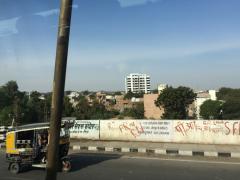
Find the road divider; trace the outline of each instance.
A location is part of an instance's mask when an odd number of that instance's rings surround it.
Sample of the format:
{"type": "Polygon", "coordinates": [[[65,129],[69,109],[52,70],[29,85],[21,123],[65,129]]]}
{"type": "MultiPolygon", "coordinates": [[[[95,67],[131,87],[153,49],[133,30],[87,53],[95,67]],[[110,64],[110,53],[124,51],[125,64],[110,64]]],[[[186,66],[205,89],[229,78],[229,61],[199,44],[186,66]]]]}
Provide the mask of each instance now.
{"type": "Polygon", "coordinates": [[[196,156],[215,157],[223,157],[236,158],[240,158],[240,153],[238,152],[228,152],[206,151],[186,150],[173,149],[155,148],[150,148],[150,149],[142,147],[114,147],[90,146],[89,147],[77,145],[74,145],[69,148],[73,150],[74,151],[86,151],[86,150],[94,152],[111,152],[130,153],[134,153],[149,154],[149,153],[157,155],[166,155],[185,156],[196,156]]]}

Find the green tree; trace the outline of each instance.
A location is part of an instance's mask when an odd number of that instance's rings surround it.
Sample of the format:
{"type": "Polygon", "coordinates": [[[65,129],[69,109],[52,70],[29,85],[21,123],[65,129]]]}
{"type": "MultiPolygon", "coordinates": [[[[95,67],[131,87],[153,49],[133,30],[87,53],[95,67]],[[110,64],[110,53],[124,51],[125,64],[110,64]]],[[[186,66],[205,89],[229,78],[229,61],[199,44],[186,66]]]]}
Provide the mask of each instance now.
{"type": "Polygon", "coordinates": [[[124,99],[132,99],[130,98],[134,97],[134,93],[131,91],[129,91],[124,95],[124,99]]]}
{"type": "Polygon", "coordinates": [[[0,104],[0,108],[3,107],[12,105],[14,102],[14,101],[18,95],[19,91],[18,90],[18,86],[16,82],[17,81],[10,81],[8,82],[4,85],[1,87],[0,88],[0,100],[1,100],[0,104]]]}
{"type": "Polygon", "coordinates": [[[8,126],[14,117],[15,121],[19,123],[22,114],[21,112],[22,110],[21,103],[23,95],[22,93],[18,91],[18,86],[16,82],[17,81],[10,81],[1,87],[0,88],[0,101],[1,99],[0,108],[0,119],[2,123],[6,123],[8,126]]]}
{"type": "Polygon", "coordinates": [[[122,92],[120,91],[116,91],[116,93],[115,91],[113,95],[122,95],[122,92]]]}
{"type": "Polygon", "coordinates": [[[124,99],[130,99],[134,97],[137,98],[142,98],[144,94],[144,92],[133,93],[132,91],[128,91],[124,96],[124,99]]]}
{"type": "Polygon", "coordinates": [[[74,109],[72,103],[71,103],[69,98],[66,96],[64,96],[63,109],[62,116],[65,117],[71,117],[73,115],[74,111],[74,109]]]}
{"type": "Polygon", "coordinates": [[[223,87],[224,88],[220,88],[217,94],[217,98],[220,100],[226,101],[231,100],[236,100],[240,101],[240,89],[235,89],[223,87]]]}
{"type": "Polygon", "coordinates": [[[219,101],[208,100],[204,102],[200,107],[200,116],[205,119],[219,119],[221,118],[221,114],[222,106],[223,103],[220,101],[219,101]]]}
{"type": "Polygon", "coordinates": [[[17,82],[15,81],[8,81],[3,87],[3,89],[6,95],[9,99],[11,102],[12,104],[15,98],[18,94],[19,93],[18,88],[17,82]]]}
{"type": "Polygon", "coordinates": [[[223,112],[223,119],[235,120],[240,119],[240,101],[236,100],[229,100],[224,103],[222,108],[223,112]]]}
{"type": "Polygon", "coordinates": [[[160,108],[164,108],[164,113],[162,117],[162,118],[167,119],[184,119],[188,118],[188,113],[187,109],[192,102],[193,104],[194,99],[196,98],[196,94],[193,91],[193,90],[187,87],[183,87],[181,86],[177,88],[169,87],[165,88],[161,93],[155,102],[155,105],[160,108]]]}
{"type": "Polygon", "coordinates": [[[47,100],[45,96],[42,96],[42,94],[36,91],[32,91],[30,95],[27,104],[27,111],[28,115],[26,117],[26,122],[29,123],[33,123],[44,122],[46,119],[46,112],[47,114],[50,110],[49,109],[47,100]]]}
{"type": "Polygon", "coordinates": [[[91,108],[87,100],[84,96],[80,96],[77,98],[78,102],[75,108],[75,112],[73,113],[76,118],[80,120],[89,119],[90,119],[91,108]]]}
{"type": "Polygon", "coordinates": [[[51,102],[50,94],[45,96],[41,100],[40,96],[42,96],[40,92],[34,91],[29,95],[27,94],[29,93],[19,91],[18,88],[16,81],[9,81],[4,85],[0,87],[0,122],[8,125],[11,124],[13,118],[18,125],[37,122],[43,122],[48,112],[50,112],[50,108],[51,102]]]}
{"type": "Polygon", "coordinates": [[[11,106],[7,106],[3,108],[0,110],[0,126],[5,125],[9,126],[10,124],[11,126],[12,119],[10,115],[11,113],[12,115],[12,108],[11,106]]]}
{"type": "Polygon", "coordinates": [[[240,89],[236,89],[223,87],[224,88],[220,88],[219,92],[217,94],[218,99],[224,102],[222,109],[223,111],[222,115],[224,119],[240,119],[240,89]]]}
{"type": "Polygon", "coordinates": [[[131,108],[125,108],[122,114],[120,115],[122,116],[133,117],[131,118],[138,119],[143,119],[144,117],[144,104],[142,103],[137,103],[136,105],[131,108]]]}
{"type": "Polygon", "coordinates": [[[91,93],[87,90],[86,90],[81,93],[85,96],[90,94],[91,93]]]}
{"type": "Polygon", "coordinates": [[[118,115],[119,113],[118,111],[114,110],[107,110],[105,106],[103,105],[105,104],[100,103],[96,101],[95,101],[91,107],[90,119],[109,119],[114,117],[118,115]]]}
{"type": "Polygon", "coordinates": [[[1,86],[0,88],[0,109],[4,108],[5,106],[10,105],[10,102],[3,88],[1,86]]]}
{"type": "Polygon", "coordinates": [[[142,103],[137,103],[132,109],[132,117],[136,119],[143,119],[144,117],[144,104],[142,103]]]}

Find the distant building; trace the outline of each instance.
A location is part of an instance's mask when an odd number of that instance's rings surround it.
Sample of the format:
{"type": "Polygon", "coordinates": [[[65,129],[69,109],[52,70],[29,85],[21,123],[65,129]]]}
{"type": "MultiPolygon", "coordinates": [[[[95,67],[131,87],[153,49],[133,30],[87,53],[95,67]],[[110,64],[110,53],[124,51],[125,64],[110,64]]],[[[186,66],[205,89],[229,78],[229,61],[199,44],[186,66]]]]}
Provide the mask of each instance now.
{"type": "Polygon", "coordinates": [[[71,104],[75,107],[77,104],[78,103],[76,99],[80,96],[80,93],[75,91],[70,92],[67,96],[68,97],[71,104]]]}
{"type": "Polygon", "coordinates": [[[150,93],[150,76],[145,74],[131,73],[133,74],[129,74],[125,79],[125,91],[126,93],[130,91],[134,93],[144,92],[145,93],[150,93]]]}
{"type": "Polygon", "coordinates": [[[167,86],[167,84],[159,84],[158,87],[158,94],[160,94],[167,86]]]}
{"type": "Polygon", "coordinates": [[[148,119],[161,119],[162,114],[163,116],[164,110],[165,109],[157,107],[155,104],[155,99],[156,101],[159,95],[157,94],[145,94],[144,97],[144,116],[148,119]]]}
{"type": "Polygon", "coordinates": [[[123,110],[127,108],[131,108],[133,107],[133,103],[132,101],[128,99],[124,99],[124,96],[122,95],[117,95],[115,96],[116,104],[114,105],[114,109],[119,111],[121,112],[125,111],[123,110]]]}
{"type": "Polygon", "coordinates": [[[195,111],[197,119],[201,119],[200,112],[200,108],[203,103],[208,100],[213,100],[213,101],[217,100],[216,94],[216,90],[209,90],[207,91],[203,91],[197,92],[197,96],[196,99],[194,103],[195,103],[195,110],[197,111],[195,111]]]}

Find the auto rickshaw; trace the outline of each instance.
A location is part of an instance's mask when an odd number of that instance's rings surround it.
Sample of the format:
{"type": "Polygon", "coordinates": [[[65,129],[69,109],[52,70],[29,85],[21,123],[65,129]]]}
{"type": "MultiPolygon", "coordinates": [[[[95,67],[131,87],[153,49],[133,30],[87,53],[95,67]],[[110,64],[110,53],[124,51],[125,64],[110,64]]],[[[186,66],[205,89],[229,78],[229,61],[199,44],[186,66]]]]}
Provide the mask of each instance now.
{"type": "MultiPolygon", "coordinates": [[[[35,123],[37,124],[32,124],[20,126],[13,129],[9,131],[6,135],[6,159],[9,164],[9,168],[10,172],[17,174],[23,169],[27,167],[32,167],[47,168],[47,150],[49,139],[49,123],[35,123]]],[[[70,140],[69,128],[72,126],[65,122],[61,126],[60,138],[59,147],[59,157],[58,155],[60,167],[62,171],[66,172],[70,171],[71,167],[70,159],[67,156],[69,148],[70,140]]]]}

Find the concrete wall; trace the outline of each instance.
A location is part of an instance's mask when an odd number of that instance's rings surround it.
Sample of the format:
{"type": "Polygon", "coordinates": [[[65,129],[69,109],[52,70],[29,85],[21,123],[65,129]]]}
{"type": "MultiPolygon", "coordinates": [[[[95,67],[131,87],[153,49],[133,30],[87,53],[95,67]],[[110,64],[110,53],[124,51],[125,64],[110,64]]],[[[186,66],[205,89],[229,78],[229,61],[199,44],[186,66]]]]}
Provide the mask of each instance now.
{"type": "Polygon", "coordinates": [[[212,144],[231,144],[240,145],[240,120],[231,121],[229,120],[100,120],[100,125],[98,120],[92,120],[87,122],[86,124],[77,122],[81,125],[79,125],[74,126],[71,132],[71,137],[84,138],[91,139],[112,140],[137,141],[165,142],[182,143],[189,143],[212,144]],[[95,127],[90,129],[89,127],[95,127]],[[81,126],[80,130],[78,129],[81,126]],[[92,124],[91,126],[88,124],[92,124]]]}
{"type": "Polygon", "coordinates": [[[101,121],[100,130],[100,138],[103,140],[117,140],[136,141],[147,141],[166,142],[170,142],[172,138],[172,121],[165,121],[145,120],[108,120],[104,121],[101,121]]]}
{"type": "Polygon", "coordinates": [[[100,120],[76,120],[74,125],[70,130],[70,137],[72,138],[87,139],[98,140],[99,138],[99,128],[100,120]]]}
{"type": "Polygon", "coordinates": [[[174,121],[173,127],[174,133],[173,137],[172,142],[196,143],[207,144],[234,144],[238,145],[240,142],[240,121],[238,120],[234,121],[230,120],[202,120],[190,121],[184,120],[186,121],[174,121]]]}

